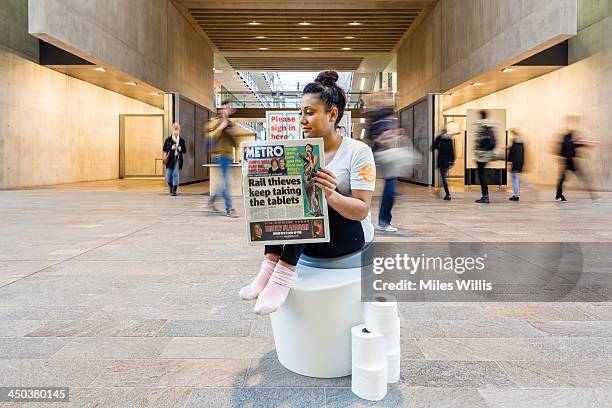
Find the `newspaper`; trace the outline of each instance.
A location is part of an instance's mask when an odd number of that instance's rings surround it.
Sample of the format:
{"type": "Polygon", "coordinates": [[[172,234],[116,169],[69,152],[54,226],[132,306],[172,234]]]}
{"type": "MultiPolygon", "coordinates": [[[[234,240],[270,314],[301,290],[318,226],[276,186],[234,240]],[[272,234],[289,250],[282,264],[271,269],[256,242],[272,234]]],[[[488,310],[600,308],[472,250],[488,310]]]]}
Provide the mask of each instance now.
{"type": "Polygon", "coordinates": [[[313,178],[317,170],[324,166],[323,139],[314,138],[305,140],[264,141],[245,142],[241,143],[243,180],[243,191],[245,207],[247,235],[250,245],[313,243],[329,242],[329,221],[325,196],[320,188],[316,187],[313,178]]]}

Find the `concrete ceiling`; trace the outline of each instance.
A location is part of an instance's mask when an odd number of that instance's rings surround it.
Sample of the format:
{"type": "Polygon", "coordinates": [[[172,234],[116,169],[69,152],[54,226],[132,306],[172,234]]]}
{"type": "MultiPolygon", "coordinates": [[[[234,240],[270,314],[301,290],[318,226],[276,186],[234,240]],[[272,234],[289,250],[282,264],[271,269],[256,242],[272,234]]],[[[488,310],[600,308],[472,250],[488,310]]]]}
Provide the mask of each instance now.
{"type": "Polygon", "coordinates": [[[498,70],[485,73],[475,78],[469,82],[462,84],[445,93],[443,97],[443,108],[445,111],[510,87],[546,74],[561,68],[561,66],[510,66],[508,71],[504,72],[498,70]]]}
{"type": "Polygon", "coordinates": [[[44,65],[50,68],[67,75],[93,84],[106,89],[156,107],[160,109],[164,109],[164,104],[163,91],[154,87],[120,71],[105,65],[44,65]],[[96,68],[104,67],[105,71],[96,70],[96,68]]]}
{"type": "Polygon", "coordinates": [[[415,24],[437,0],[341,0],[333,2],[317,0],[307,2],[294,0],[237,0],[230,2],[215,0],[173,0],[194,26],[226,60],[235,70],[262,71],[314,71],[328,69],[347,71],[376,72],[371,69],[386,66],[393,57],[393,50],[415,24]]]}

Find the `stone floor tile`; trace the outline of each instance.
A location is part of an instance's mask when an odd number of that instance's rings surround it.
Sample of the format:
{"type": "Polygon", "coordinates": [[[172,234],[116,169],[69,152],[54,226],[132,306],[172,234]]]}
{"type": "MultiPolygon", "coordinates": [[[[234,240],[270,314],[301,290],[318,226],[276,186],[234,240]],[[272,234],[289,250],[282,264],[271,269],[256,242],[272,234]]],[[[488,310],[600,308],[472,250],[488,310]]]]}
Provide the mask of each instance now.
{"type": "Polygon", "coordinates": [[[273,333],[270,318],[266,316],[264,317],[256,316],[252,326],[251,337],[272,337],[273,333]]]}
{"type": "Polygon", "coordinates": [[[404,379],[404,383],[409,386],[434,387],[460,387],[475,388],[498,387],[512,387],[516,385],[510,378],[500,367],[496,362],[484,361],[473,362],[463,361],[442,361],[402,360],[401,365],[401,372],[404,379]]]}
{"type": "Polygon", "coordinates": [[[490,408],[599,408],[612,406],[612,390],[609,388],[594,389],[576,388],[553,388],[549,389],[481,389],[480,393],[490,408]]]}
{"type": "Polygon", "coordinates": [[[523,321],[486,321],[438,321],[438,323],[450,338],[489,338],[522,337],[542,337],[547,335],[541,331],[536,329],[527,322],[523,321]]]}
{"type": "Polygon", "coordinates": [[[568,337],[612,337],[612,324],[607,321],[534,321],[529,323],[536,329],[547,335],[559,337],[567,336],[568,337]]]}
{"type": "Polygon", "coordinates": [[[427,359],[434,360],[483,361],[531,360],[549,360],[557,357],[558,352],[551,340],[546,338],[534,338],[530,339],[522,338],[434,338],[418,340],[418,345],[427,359]]]}
{"type": "Polygon", "coordinates": [[[248,320],[169,320],[157,334],[158,337],[248,337],[251,331],[252,321],[248,320]]]}
{"type": "Polygon", "coordinates": [[[170,341],[170,338],[146,338],[124,337],[94,337],[92,338],[77,338],[73,339],[67,344],[53,355],[53,359],[146,359],[155,358],[159,356],[170,341]]]}
{"type": "Polygon", "coordinates": [[[246,386],[255,387],[346,387],[350,387],[350,376],[345,377],[325,379],[323,378],[316,378],[300,375],[293,372],[282,366],[276,358],[264,358],[260,359],[252,359],[246,380],[246,386]]]}
{"type": "Polygon", "coordinates": [[[53,355],[70,341],[69,339],[47,338],[18,338],[0,337],[0,359],[43,359],[51,357],[53,355]]]}
{"type": "Polygon", "coordinates": [[[580,304],[576,306],[578,308],[593,317],[593,320],[597,320],[612,321],[612,306],[608,303],[601,304],[580,304]]]}
{"type": "Polygon", "coordinates": [[[564,360],[612,360],[612,337],[603,338],[565,337],[550,338],[552,343],[557,350],[555,359],[564,360]]]}
{"type": "Polygon", "coordinates": [[[515,383],[522,387],[539,388],[587,387],[612,387],[612,361],[503,361],[498,363],[515,383]]]}
{"type": "Polygon", "coordinates": [[[571,304],[559,304],[551,305],[545,304],[541,305],[535,304],[519,304],[505,303],[503,304],[493,304],[481,306],[482,313],[491,318],[496,319],[529,320],[558,320],[563,321],[567,320],[571,321],[594,320],[594,318],[584,311],[571,304]]]}
{"type": "Polygon", "coordinates": [[[46,360],[36,359],[4,360],[0,359],[0,386],[18,386],[22,387],[53,386],[86,387],[101,373],[109,363],[108,361],[94,360],[46,360]]]}
{"type": "Polygon", "coordinates": [[[425,320],[421,321],[417,321],[403,320],[401,323],[401,337],[420,339],[418,338],[435,338],[446,337],[446,333],[444,331],[437,322],[425,320]]]}
{"type": "Polygon", "coordinates": [[[322,388],[313,388],[307,387],[305,388],[222,388],[194,389],[186,408],[212,407],[219,408],[272,408],[281,407],[304,408],[325,408],[325,390],[322,388]]]}
{"type": "Polygon", "coordinates": [[[87,318],[93,314],[96,309],[88,306],[79,305],[63,306],[42,306],[0,306],[0,320],[58,320],[81,319],[87,318]]]}
{"type": "Polygon", "coordinates": [[[92,387],[225,387],[243,387],[250,361],[245,359],[149,359],[147,360],[116,360],[111,362],[97,379],[92,383],[92,387]]]}
{"type": "MultiPolygon", "coordinates": [[[[168,408],[183,407],[191,394],[192,388],[186,387],[144,388],[82,388],[70,387],[69,396],[70,401],[61,403],[62,408],[102,407],[123,408],[168,408]]],[[[25,403],[20,407],[27,408],[34,408],[46,406],[58,406],[58,403],[52,403],[48,404],[31,402],[33,403],[25,403]]]]}
{"type": "Polygon", "coordinates": [[[274,350],[274,341],[270,338],[238,337],[184,337],[180,338],[173,338],[168,344],[160,357],[165,358],[222,358],[233,359],[260,358],[274,350]]]}
{"type": "Polygon", "coordinates": [[[421,360],[425,358],[422,351],[419,346],[416,340],[411,338],[406,337],[402,337],[400,332],[400,341],[401,359],[421,360]]]}
{"type": "Polygon", "coordinates": [[[39,328],[28,333],[27,337],[148,337],[155,336],[156,334],[166,322],[166,320],[156,319],[150,319],[148,320],[125,320],[121,321],[103,320],[58,320],[48,321],[39,328]]]}
{"type": "Polygon", "coordinates": [[[384,407],[395,408],[399,407],[418,408],[487,408],[487,406],[477,389],[471,388],[439,388],[411,387],[401,384],[389,384],[388,391],[384,399],[380,401],[367,401],[360,398],[353,394],[349,388],[326,388],[326,399],[328,408],[337,408],[352,407],[356,408],[367,407],[384,407]]]}
{"type": "Polygon", "coordinates": [[[433,314],[434,320],[468,320],[473,321],[490,320],[489,316],[484,315],[478,306],[468,306],[460,305],[456,306],[440,305],[433,305],[433,314]]]}
{"type": "Polygon", "coordinates": [[[39,328],[44,325],[45,321],[35,320],[0,320],[0,337],[23,337],[28,333],[39,328]]]}

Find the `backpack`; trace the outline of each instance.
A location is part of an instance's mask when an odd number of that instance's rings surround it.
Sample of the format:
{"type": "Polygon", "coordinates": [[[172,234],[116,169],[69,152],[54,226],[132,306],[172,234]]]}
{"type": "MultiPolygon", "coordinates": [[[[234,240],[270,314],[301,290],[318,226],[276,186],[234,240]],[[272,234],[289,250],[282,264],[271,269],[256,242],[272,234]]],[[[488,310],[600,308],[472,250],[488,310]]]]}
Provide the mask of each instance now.
{"type": "Polygon", "coordinates": [[[494,150],[496,146],[496,138],[492,127],[487,125],[483,125],[481,130],[482,134],[481,135],[480,148],[487,151],[494,150]]]}
{"type": "Polygon", "coordinates": [[[575,145],[574,141],[571,139],[567,140],[567,139],[561,142],[560,156],[564,158],[573,158],[576,156],[576,152],[575,145]]]}

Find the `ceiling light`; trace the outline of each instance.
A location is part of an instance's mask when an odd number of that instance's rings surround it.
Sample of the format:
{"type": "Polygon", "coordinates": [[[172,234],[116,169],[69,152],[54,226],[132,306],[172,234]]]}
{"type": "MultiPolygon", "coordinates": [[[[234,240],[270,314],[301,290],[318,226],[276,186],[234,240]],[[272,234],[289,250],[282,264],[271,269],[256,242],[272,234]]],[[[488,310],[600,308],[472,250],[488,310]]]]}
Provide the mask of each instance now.
{"type": "Polygon", "coordinates": [[[510,68],[505,68],[500,72],[505,73],[512,71],[510,68]]]}
{"type": "Polygon", "coordinates": [[[161,94],[157,92],[154,92],[149,95],[156,96],[161,96],[161,94]]]}
{"type": "Polygon", "coordinates": [[[254,21],[250,22],[249,21],[248,25],[260,25],[261,23],[254,21]]]}
{"type": "Polygon", "coordinates": [[[340,49],[344,50],[351,50],[351,48],[347,47],[344,47],[340,49]]]}
{"type": "Polygon", "coordinates": [[[257,36],[254,38],[259,39],[264,39],[267,37],[263,36],[257,36]]]}
{"type": "Polygon", "coordinates": [[[343,38],[348,39],[353,39],[356,37],[352,36],[346,36],[343,38]]]}
{"type": "Polygon", "coordinates": [[[311,37],[305,36],[300,37],[303,39],[307,39],[311,37]]]}
{"type": "Polygon", "coordinates": [[[354,21],[350,23],[347,24],[354,26],[361,25],[361,23],[354,21]]]}
{"type": "Polygon", "coordinates": [[[483,85],[481,84],[483,83],[475,82],[471,84],[471,85],[475,87],[483,85]]]}
{"type": "Polygon", "coordinates": [[[360,87],[360,91],[363,91],[364,89],[366,78],[364,77],[361,78],[360,87]]]}
{"type": "Polygon", "coordinates": [[[313,48],[307,47],[304,47],[300,48],[300,50],[310,50],[313,48]]]}
{"type": "Polygon", "coordinates": [[[98,67],[94,69],[97,71],[102,72],[106,72],[107,70],[106,68],[102,67],[98,67]]]}
{"type": "Polygon", "coordinates": [[[259,50],[268,50],[268,48],[264,47],[260,47],[259,50]]]}
{"type": "Polygon", "coordinates": [[[127,82],[127,84],[132,86],[136,86],[138,84],[135,82],[127,82]]]}
{"type": "Polygon", "coordinates": [[[304,21],[297,24],[300,25],[304,25],[302,26],[311,25],[311,23],[304,21]]]}

